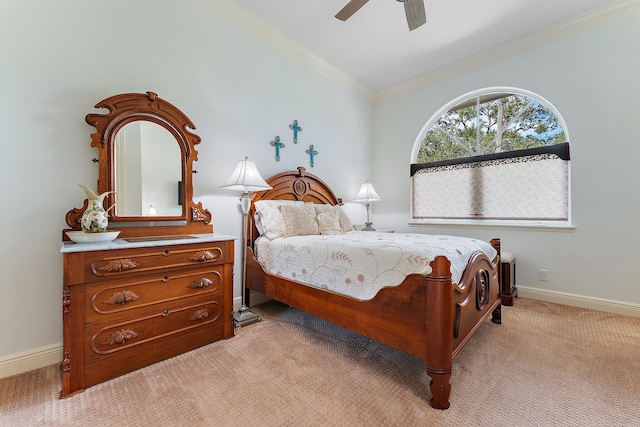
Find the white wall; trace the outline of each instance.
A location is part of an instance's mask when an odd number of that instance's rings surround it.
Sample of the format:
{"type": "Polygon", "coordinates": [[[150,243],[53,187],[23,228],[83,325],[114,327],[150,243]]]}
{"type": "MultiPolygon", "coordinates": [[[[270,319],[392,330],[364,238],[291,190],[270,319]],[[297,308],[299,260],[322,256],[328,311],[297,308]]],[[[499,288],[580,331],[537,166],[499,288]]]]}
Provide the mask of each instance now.
{"type": "MultiPolygon", "coordinates": [[[[78,183],[96,186],[98,166],[90,161],[98,154],[90,145],[90,134],[96,130],[83,121],[87,113],[105,112],[93,107],[100,100],[119,93],[153,91],[182,110],[196,125],[195,133],[201,137],[194,181],[196,199],[211,211],[216,234],[241,235],[241,221],[238,206],[239,193],[218,189],[244,155],[255,161],[264,177],[302,165],[325,180],[340,196],[350,199],[370,172],[373,104],[218,14],[198,0],[113,0],[100,2],[81,0],[38,1],[34,0],[3,0],[0,12],[0,121],[1,137],[0,175],[2,186],[0,269],[0,365],[30,352],[45,353],[58,349],[62,340],[61,325],[62,257],[59,251],[65,213],[72,208],[81,206],[85,196],[78,183]],[[280,162],[276,162],[270,141],[278,134],[286,145],[280,162]],[[293,145],[288,125],[296,118],[303,128],[298,145],[293,145]],[[305,150],[312,143],[318,152],[313,170],[305,150]]],[[[239,296],[239,272],[236,268],[235,296],[239,296]]]]}
{"type": "Polygon", "coordinates": [[[375,104],[374,147],[374,184],[383,200],[373,205],[376,227],[418,232],[467,235],[482,238],[501,237],[503,247],[515,253],[517,261],[517,285],[524,287],[631,304],[640,304],[640,277],[637,273],[638,221],[640,217],[640,166],[640,144],[637,131],[640,84],[640,14],[634,14],[477,69],[461,73],[375,104]],[[410,189],[409,166],[412,147],[422,127],[437,110],[456,97],[476,89],[493,86],[511,86],[529,90],[549,100],[565,119],[571,136],[572,180],[572,216],[575,230],[571,232],[530,230],[427,227],[409,227],[407,223],[410,217],[410,189]],[[539,281],[538,269],[550,270],[548,283],[539,281]]]}
{"type": "MultiPolygon", "coordinates": [[[[197,126],[195,132],[202,138],[194,180],[196,199],[212,212],[216,233],[240,236],[239,194],[218,189],[239,160],[248,154],[265,177],[302,165],[319,176],[348,202],[365,179],[371,180],[384,200],[372,204],[374,225],[379,229],[471,235],[486,239],[497,236],[516,254],[519,286],[640,305],[640,283],[635,271],[636,224],[640,209],[637,186],[640,145],[636,140],[640,26],[640,15],[630,16],[504,60],[433,83],[375,105],[211,10],[203,0],[113,0],[108,2],[3,0],[0,12],[0,128],[2,193],[0,263],[0,372],[15,360],[41,356],[60,361],[62,262],[59,246],[66,211],[83,203],[84,195],[77,183],[91,184],[97,181],[96,150],[89,146],[93,128],[84,122],[85,114],[98,112],[92,105],[117,93],[153,91],[183,110],[197,126]],[[412,146],[422,126],[439,107],[465,92],[488,86],[513,86],[530,90],[551,101],[564,117],[571,133],[573,221],[577,228],[572,232],[463,228],[409,227],[409,163],[412,146]],[[298,146],[292,143],[288,125],[296,118],[303,128],[298,146]],[[279,163],[269,142],[278,134],[286,145],[279,163]],[[319,152],[313,170],[304,151],[312,143],[319,152]],[[549,282],[538,282],[540,268],[549,270],[549,282]]],[[[239,270],[236,264],[235,295],[239,296],[239,270]]]]}

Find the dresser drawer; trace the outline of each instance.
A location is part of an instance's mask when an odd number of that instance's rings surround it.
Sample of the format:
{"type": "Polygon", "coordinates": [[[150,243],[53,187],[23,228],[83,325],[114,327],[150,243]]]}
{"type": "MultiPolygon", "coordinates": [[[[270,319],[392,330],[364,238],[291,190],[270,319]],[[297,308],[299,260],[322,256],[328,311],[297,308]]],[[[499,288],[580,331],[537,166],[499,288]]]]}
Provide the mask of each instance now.
{"type": "Polygon", "coordinates": [[[170,270],[191,269],[201,266],[222,264],[233,259],[233,254],[228,254],[225,242],[213,242],[194,245],[176,245],[130,250],[116,250],[87,252],[85,260],[85,282],[92,282],[101,281],[119,277],[132,277],[170,271],[170,270]]]}
{"type": "Polygon", "coordinates": [[[155,274],[141,277],[126,277],[119,280],[112,280],[94,283],[87,285],[85,297],[86,323],[109,321],[105,318],[116,316],[121,319],[144,314],[157,310],[158,305],[162,305],[192,297],[205,295],[209,298],[222,294],[224,290],[224,281],[225,270],[223,265],[214,265],[207,269],[201,268],[195,271],[187,270],[178,270],[166,272],[162,275],[155,274]]]}
{"type": "Polygon", "coordinates": [[[209,241],[210,235],[194,238],[195,242],[166,244],[162,240],[140,247],[137,242],[114,243],[111,249],[92,250],[75,247],[63,253],[64,287],[62,297],[63,338],[62,385],[61,397],[68,397],[90,386],[211,343],[233,337],[233,281],[234,239],[228,238],[209,241]]]}
{"type": "Polygon", "coordinates": [[[223,338],[225,333],[225,316],[231,317],[231,312],[225,313],[223,297],[219,296],[207,301],[194,302],[193,304],[163,310],[125,322],[118,322],[88,325],[85,331],[85,385],[88,386],[173,356],[223,338]]]}

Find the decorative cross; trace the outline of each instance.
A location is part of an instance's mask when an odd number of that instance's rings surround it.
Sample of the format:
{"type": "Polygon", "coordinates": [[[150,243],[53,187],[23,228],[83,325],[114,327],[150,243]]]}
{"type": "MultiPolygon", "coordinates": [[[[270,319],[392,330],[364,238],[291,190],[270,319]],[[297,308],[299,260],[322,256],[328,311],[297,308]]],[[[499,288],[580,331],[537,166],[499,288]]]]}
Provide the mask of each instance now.
{"type": "Polygon", "coordinates": [[[318,153],[314,148],[314,145],[310,145],[309,147],[310,148],[306,150],[306,153],[309,154],[310,158],[310,163],[311,167],[314,167],[315,159],[315,155],[319,154],[318,153]]]}
{"type": "Polygon", "coordinates": [[[303,129],[298,125],[298,121],[296,120],[294,120],[292,124],[289,125],[290,129],[294,130],[293,131],[293,140],[294,144],[297,144],[298,142],[298,135],[303,129]]]}
{"type": "Polygon", "coordinates": [[[276,136],[274,140],[270,142],[271,145],[275,147],[276,151],[275,157],[276,161],[280,161],[280,149],[285,147],[285,144],[280,142],[280,137],[276,136]]]}

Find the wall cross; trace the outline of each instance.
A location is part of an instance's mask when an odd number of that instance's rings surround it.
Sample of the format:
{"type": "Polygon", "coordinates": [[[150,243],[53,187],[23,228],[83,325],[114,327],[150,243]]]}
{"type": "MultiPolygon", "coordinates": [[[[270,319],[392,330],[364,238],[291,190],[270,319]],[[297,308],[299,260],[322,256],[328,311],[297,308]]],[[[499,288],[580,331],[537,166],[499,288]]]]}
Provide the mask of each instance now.
{"type": "Polygon", "coordinates": [[[289,128],[293,130],[293,140],[294,144],[298,144],[298,140],[299,132],[302,132],[303,129],[300,127],[297,120],[294,120],[292,124],[289,125],[289,128]]]}
{"type": "Polygon", "coordinates": [[[269,143],[273,146],[274,146],[276,151],[275,156],[276,161],[280,161],[280,150],[285,147],[285,144],[280,141],[280,137],[276,136],[274,140],[269,143]]]}
{"type": "Polygon", "coordinates": [[[309,147],[310,148],[306,150],[306,153],[309,154],[310,158],[310,163],[311,167],[314,167],[315,159],[315,155],[319,154],[318,153],[314,148],[314,145],[310,145],[309,147]]]}

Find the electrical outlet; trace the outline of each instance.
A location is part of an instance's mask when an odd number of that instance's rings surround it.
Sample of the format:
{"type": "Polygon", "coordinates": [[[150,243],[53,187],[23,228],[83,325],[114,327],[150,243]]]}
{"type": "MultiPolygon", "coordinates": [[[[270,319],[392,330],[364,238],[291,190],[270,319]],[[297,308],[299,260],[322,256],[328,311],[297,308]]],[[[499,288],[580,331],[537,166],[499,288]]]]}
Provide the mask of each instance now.
{"type": "Polygon", "coordinates": [[[549,271],[548,270],[540,269],[539,272],[539,280],[542,281],[548,281],[548,275],[549,271]]]}

